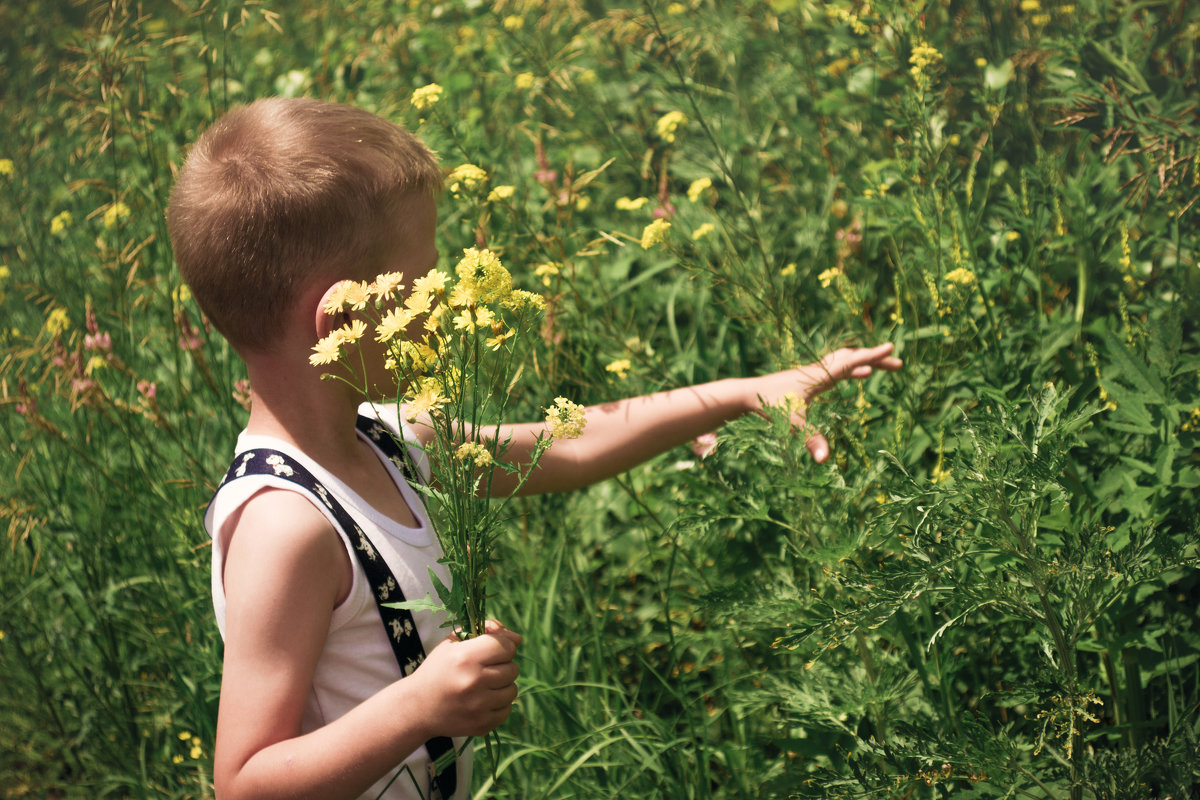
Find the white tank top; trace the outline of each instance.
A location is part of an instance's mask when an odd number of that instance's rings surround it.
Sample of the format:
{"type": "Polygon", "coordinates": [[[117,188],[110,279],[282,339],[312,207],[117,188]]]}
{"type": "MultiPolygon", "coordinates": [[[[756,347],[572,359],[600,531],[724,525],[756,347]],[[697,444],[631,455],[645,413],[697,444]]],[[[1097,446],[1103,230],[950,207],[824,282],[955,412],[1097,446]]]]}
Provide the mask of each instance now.
{"type": "MultiPolygon", "coordinates": [[[[307,733],[335,720],[403,675],[390,645],[367,578],[353,552],[352,545],[326,506],[313,502],[339,532],[353,569],[352,585],[346,599],[334,609],[303,714],[301,733],[307,733]]],[[[451,584],[447,569],[436,561],[443,554],[420,496],[367,436],[359,436],[374,448],[417,520],[417,527],[403,526],[378,512],[351,489],[296,448],[271,437],[242,433],[237,440],[236,453],[262,448],[276,449],[297,460],[313,474],[368,534],[408,600],[438,596],[427,573],[431,567],[445,585],[451,584]]],[[[222,637],[225,631],[224,561],[237,511],[258,492],[269,487],[297,491],[310,500],[312,495],[288,480],[267,475],[248,475],[225,484],[208,509],[204,523],[212,539],[212,592],[215,615],[222,637]]],[[[361,800],[415,800],[432,797],[429,774],[429,756],[423,744],[398,767],[360,796],[361,800]]],[[[428,480],[429,465],[410,428],[399,420],[394,406],[362,405],[358,413],[378,419],[394,431],[400,432],[423,479],[428,480]]],[[[439,627],[446,615],[422,611],[411,612],[426,653],[444,639],[449,630],[439,627]]],[[[472,758],[470,747],[459,756],[457,786],[453,800],[469,798],[472,758]]],[[[461,748],[466,739],[455,738],[455,748],[461,748]]],[[[418,665],[406,665],[406,673],[418,665]]]]}

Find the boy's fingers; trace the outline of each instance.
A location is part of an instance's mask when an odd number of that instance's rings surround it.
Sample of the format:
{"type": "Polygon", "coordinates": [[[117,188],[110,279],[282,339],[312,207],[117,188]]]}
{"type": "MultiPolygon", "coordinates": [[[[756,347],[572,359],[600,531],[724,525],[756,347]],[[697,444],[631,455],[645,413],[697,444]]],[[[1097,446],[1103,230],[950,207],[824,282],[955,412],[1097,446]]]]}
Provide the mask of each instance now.
{"type": "Polygon", "coordinates": [[[511,630],[495,619],[490,619],[485,621],[485,632],[489,634],[502,635],[508,638],[518,645],[523,641],[523,637],[519,634],[511,630]]]}
{"type": "Polygon", "coordinates": [[[829,454],[829,445],[824,436],[818,433],[811,436],[806,442],[806,447],[814,459],[818,463],[824,463],[829,454]]]}

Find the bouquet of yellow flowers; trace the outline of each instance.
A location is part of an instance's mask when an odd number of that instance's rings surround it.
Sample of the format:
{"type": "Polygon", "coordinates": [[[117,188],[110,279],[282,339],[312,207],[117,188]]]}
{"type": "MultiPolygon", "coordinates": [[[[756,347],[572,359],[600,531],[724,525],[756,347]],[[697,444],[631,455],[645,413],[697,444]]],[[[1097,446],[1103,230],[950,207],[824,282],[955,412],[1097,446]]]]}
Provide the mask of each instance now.
{"type": "MultiPolygon", "coordinates": [[[[494,252],[486,249],[466,249],[452,276],[436,269],[414,281],[410,292],[401,300],[403,275],[386,273],[369,282],[345,281],[329,300],[324,310],[331,315],[348,310],[363,312],[374,321],[374,340],[386,347],[386,367],[396,376],[398,410],[409,423],[421,419],[435,434],[425,448],[432,478],[422,491],[435,501],[438,535],[452,580],[449,588],[432,575],[439,599],[410,600],[405,607],[447,609],[451,624],[466,638],[484,633],[487,577],[493,562],[493,547],[506,503],[519,492],[554,439],[573,438],[583,431],[583,408],[560,397],[546,411],[546,433],[539,435],[530,455],[519,464],[504,458],[512,442],[501,439],[501,424],[521,370],[518,345],[538,324],[546,302],[536,293],[513,288],[513,278],[494,252]],[[497,468],[516,477],[503,497],[494,497],[494,478],[497,468]]],[[[316,366],[341,360],[347,349],[368,334],[368,324],[356,318],[317,343],[309,360],[316,366]]]]}

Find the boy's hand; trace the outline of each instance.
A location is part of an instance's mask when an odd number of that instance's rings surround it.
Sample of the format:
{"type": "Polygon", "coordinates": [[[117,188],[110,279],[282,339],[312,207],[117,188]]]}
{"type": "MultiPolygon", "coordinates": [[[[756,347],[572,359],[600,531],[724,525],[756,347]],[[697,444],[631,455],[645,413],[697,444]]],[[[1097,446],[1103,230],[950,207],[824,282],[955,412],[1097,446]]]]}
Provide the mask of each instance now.
{"type": "MultiPolygon", "coordinates": [[[[765,405],[778,405],[790,393],[803,402],[795,405],[792,416],[792,423],[799,430],[805,430],[806,406],[816,397],[844,380],[868,378],[876,369],[895,372],[903,366],[902,360],[891,355],[894,347],[891,342],[871,348],[844,348],[834,351],[815,363],[758,378],[750,379],[756,402],[765,405]]],[[[816,462],[823,463],[829,455],[829,442],[820,432],[808,431],[809,435],[805,445],[816,462]]]]}
{"type": "Polygon", "coordinates": [[[418,692],[425,707],[421,712],[427,715],[430,736],[483,736],[507,720],[517,693],[516,681],[519,671],[513,659],[522,637],[494,620],[487,620],[485,634],[462,642],[450,635],[430,652],[424,662],[405,680],[423,683],[418,692]]]}

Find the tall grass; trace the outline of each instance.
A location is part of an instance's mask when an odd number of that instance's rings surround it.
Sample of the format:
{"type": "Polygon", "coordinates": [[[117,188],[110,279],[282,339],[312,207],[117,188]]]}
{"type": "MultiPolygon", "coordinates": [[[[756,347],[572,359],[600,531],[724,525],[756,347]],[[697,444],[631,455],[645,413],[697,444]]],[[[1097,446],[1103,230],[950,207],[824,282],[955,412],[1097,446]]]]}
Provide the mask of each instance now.
{"type": "Polygon", "coordinates": [[[441,252],[483,243],[500,251],[520,284],[552,296],[542,339],[528,365],[536,391],[509,402],[530,420],[548,392],[591,401],[807,361],[843,341],[897,341],[906,370],[845,389],[811,413],[835,444],[832,464],[815,466],[781,419],[746,418],[721,432],[713,455],[676,452],[577,495],[528,500],[501,542],[492,608],[525,635],[519,708],[504,729],[497,779],[479,775],[478,794],[491,797],[740,797],[816,795],[1103,797],[1192,797],[1200,761],[1200,638],[1195,619],[1200,362],[1195,325],[1200,158],[1194,6],[1184,3],[629,3],[544,2],[291,4],[114,1],[1,9],[4,72],[0,191],[0,382],[5,546],[0,563],[0,791],[7,796],[207,797],[221,649],[208,607],[207,546],[199,516],[245,417],[241,367],[205,322],[172,268],[162,209],[188,142],[229,105],[267,94],[304,94],[355,103],[407,124],[435,147],[447,169],[474,162],[513,194],[482,205],[442,200],[441,252]],[[444,100],[424,112],[408,104],[413,89],[436,81],[444,100]],[[642,248],[642,230],[658,217],[671,223],[664,243],[642,248]]]}

